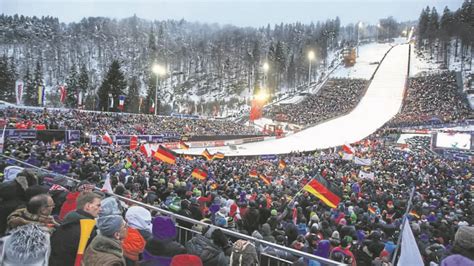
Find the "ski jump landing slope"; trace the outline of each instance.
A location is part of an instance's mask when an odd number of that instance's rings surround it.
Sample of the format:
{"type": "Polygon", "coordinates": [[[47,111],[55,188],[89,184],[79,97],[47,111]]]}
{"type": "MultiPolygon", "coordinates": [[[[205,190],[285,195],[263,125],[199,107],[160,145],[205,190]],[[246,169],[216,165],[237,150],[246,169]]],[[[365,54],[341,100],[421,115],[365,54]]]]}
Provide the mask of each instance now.
{"type": "MultiPolygon", "coordinates": [[[[328,148],[358,141],[368,136],[382,126],[398,112],[401,106],[407,74],[409,44],[402,44],[394,47],[387,55],[381,64],[370,85],[365,95],[353,111],[348,114],[288,136],[284,138],[238,145],[236,149],[233,150],[226,146],[222,147],[209,148],[208,150],[212,153],[219,151],[228,156],[257,155],[270,154],[282,154],[297,151],[308,151],[319,149],[328,148]]],[[[196,148],[185,151],[188,154],[201,154],[204,148],[196,148]]],[[[181,149],[177,152],[183,152],[181,149]]]]}

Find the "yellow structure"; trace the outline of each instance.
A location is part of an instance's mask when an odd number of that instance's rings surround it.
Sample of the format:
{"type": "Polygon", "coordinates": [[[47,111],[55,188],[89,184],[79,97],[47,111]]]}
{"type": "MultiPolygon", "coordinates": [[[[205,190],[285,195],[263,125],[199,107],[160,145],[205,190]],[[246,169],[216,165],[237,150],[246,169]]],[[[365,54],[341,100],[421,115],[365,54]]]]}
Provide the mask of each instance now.
{"type": "Polygon", "coordinates": [[[346,67],[350,67],[354,65],[356,62],[356,49],[353,47],[345,47],[343,51],[343,53],[344,63],[346,67]]]}

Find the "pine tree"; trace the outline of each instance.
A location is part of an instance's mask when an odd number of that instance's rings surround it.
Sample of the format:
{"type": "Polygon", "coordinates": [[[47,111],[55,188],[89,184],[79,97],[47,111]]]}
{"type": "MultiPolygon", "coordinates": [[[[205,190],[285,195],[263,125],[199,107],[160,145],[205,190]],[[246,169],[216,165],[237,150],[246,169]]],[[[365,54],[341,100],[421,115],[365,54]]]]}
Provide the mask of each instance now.
{"type": "Polygon", "coordinates": [[[427,35],[428,27],[430,19],[430,14],[431,12],[429,7],[426,7],[426,9],[423,9],[420,15],[420,16],[418,24],[418,46],[421,47],[422,47],[423,43],[423,40],[427,38],[427,35]]]}
{"type": "Polygon", "coordinates": [[[82,93],[82,104],[88,106],[94,105],[89,101],[93,100],[92,96],[94,96],[90,86],[90,83],[87,69],[85,64],[84,63],[81,67],[80,71],[77,85],[78,89],[78,96],[79,98],[79,93],[82,93]]]}
{"type": "Polygon", "coordinates": [[[67,87],[66,86],[67,92],[65,105],[69,108],[75,108],[77,107],[77,103],[78,83],[78,74],[75,65],[72,65],[69,72],[68,77],[66,81],[67,87]]]}
{"type": "Polygon", "coordinates": [[[128,98],[127,96],[125,103],[125,107],[128,112],[134,113],[138,113],[140,97],[139,90],[138,78],[135,76],[131,78],[128,94],[128,98]]]}
{"type": "Polygon", "coordinates": [[[10,78],[9,75],[8,67],[8,63],[6,55],[5,55],[0,58],[0,97],[2,100],[9,101],[6,99],[8,94],[8,89],[7,84],[10,78]]]}
{"type": "Polygon", "coordinates": [[[40,61],[38,60],[36,64],[35,72],[34,74],[33,89],[33,93],[31,99],[32,100],[31,105],[34,106],[39,106],[39,88],[43,86],[44,86],[43,80],[42,67],[40,61]]]}
{"type": "Polygon", "coordinates": [[[127,85],[124,75],[120,69],[120,63],[116,60],[114,60],[111,65],[107,74],[99,89],[99,93],[98,94],[99,98],[99,102],[101,110],[117,111],[118,101],[118,95],[126,95],[125,93],[127,85]],[[111,109],[109,106],[109,93],[113,97],[114,105],[111,109]]]}
{"type": "Polygon", "coordinates": [[[23,101],[24,105],[31,106],[35,106],[37,103],[37,91],[35,90],[35,86],[31,76],[29,67],[27,67],[26,72],[26,73],[23,79],[24,85],[23,101]]]}

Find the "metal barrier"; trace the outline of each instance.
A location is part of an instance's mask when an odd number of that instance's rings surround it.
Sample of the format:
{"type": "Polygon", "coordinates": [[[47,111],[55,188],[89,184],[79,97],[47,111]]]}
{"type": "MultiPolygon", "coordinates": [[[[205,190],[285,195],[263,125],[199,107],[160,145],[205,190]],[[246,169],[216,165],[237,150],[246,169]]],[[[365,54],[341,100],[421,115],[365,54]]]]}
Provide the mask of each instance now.
{"type": "MultiPolygon", "coordinates": [[[[179,221],[190,223],[194,225],[208,226],[212,228],[219,229],[231,240],[243,239],[248,240],[256,244],[265,246],[265,247],[286,252],[298,258],[302,257],[306,260],[313,260],[319,262],[321,266],[344,265],[348,265],[343,263],[310,254],[284,246],[262,240],[224,228],[223,228],[198,221],[191,218],[176,214],[170,211],[166,210],[131,199],[111,193],[102,192],[110,196],[113,196],[125,202],[134,204],[157,212],[157,214],[169,216],[175,221],[178,231],[177,241],[184,245],[188,241],[198,232],[188,228],[179,225],[179,221]]],[[[292,262],[263,252],[259,254],[260,265],[292,265],[292,262]]],[[[61,177],[73,182],[77,183],[81,181],[56,173],[49,170],[38,167],[12,157],[7,156],[0,154],[2,160],[7,159],[28,167],[36,169],[50,174],[54,177],[61,177]]],[[[97,186],[96,190],[101,190],[97,186]]]]}

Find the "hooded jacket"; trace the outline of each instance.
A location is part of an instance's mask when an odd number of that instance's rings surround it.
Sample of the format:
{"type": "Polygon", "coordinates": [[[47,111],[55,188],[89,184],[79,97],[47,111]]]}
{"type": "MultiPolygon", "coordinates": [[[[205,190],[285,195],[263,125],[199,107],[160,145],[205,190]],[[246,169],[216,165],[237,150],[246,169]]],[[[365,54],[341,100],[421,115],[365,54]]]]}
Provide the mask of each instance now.
{"type": "Polygon", "coordinates": [[[0,265],[5,266],[18,266],[22,265],[37,266],[48,266],[48,259],[50,252],[50,244],[49,246],[50,239],[49,234],[45,232],[36,224],[30,224],[18,228],[12,231],[11,234],[5,237],[0,240],[2,248],[0,251],[0,265]]]}
{"type": "Polygon", "coordinates": [[[92,241],[86,250],[81,264],[83,266],[125,266],[126,264],[123,255],[121,243],[120,241],[112,238],[103,236],[98,234],[92,241]]]}

